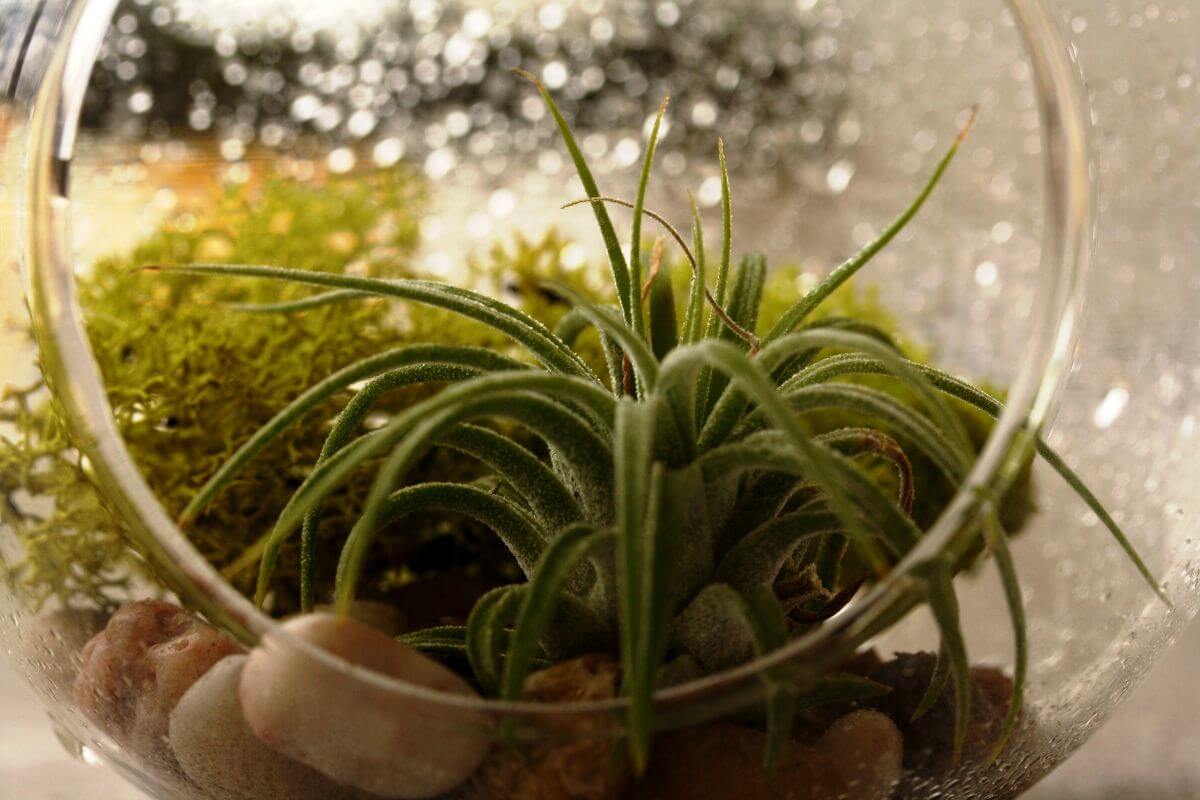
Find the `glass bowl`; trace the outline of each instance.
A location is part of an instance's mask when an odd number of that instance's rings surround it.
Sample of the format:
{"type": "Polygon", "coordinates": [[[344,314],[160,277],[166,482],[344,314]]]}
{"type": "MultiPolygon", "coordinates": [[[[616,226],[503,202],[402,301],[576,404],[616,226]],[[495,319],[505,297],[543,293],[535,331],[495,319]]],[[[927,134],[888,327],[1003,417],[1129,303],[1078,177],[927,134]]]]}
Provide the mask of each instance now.
{"type": "MultiPolygon", "coordinates": [[[[1199,295],[1187,268],[1197,240],[1193,136],[1198,117],[1193,15],[1184,7],[1113,2],[1081,9],[1047,2],[752,2],[428,2],[367,4],[17,1],[0,4],[5,276],[4,528],[0,529],[0,634],[70,748],[113,765],[155,797],[350,796],[575,797],[1015,797],[1083,742],[1195,612],[1193,356],[1182,327],[1199,295]],[[259,611],[235,553],[222,561],[177,524],[181,500],[216,464],[190,463],[190,431],[212,440],[222,423],[155,416],[187,369],[150,315],[172,292],[135,267],[239,257],[370,274],[398,260],[425,276],[473,284],[518,305],[538,302],[528,269],[596,287],[602,250],[586,209],[558,209],[583,194],[540,99],[511,69],[530,69],[560,98],[602,185],[632,196],[659,99],[672,98],[647,207],[684,222],[689,188],[710,231],[721,229],[717,134],[728,148],[737,251],[762,251],[775,267],[777,291],[804,292],[843,258],[869,243],[908,202],[975,109],[977,119],[958,160],[919,214],[858,279],[847,313],[883,313],[929,361],[1005,392],[1005,411],[985,435],[963,488],[940,501],[918,548],[831,618],[765,656],[658,690],[651,761],[640,782],[614,756],[628,736],[617,662],[596,652],[531,676],[522,700],[500,701],[410,682],[292,622],[278,598],[259,611]],[[1030,654],[1025,709],[1008,746],[993,759],[984,756],[999,720],[985,716],[956,760],[949,688],[920,721],[911,718],[938,652],[938,628],[923,606],[908,613],[925,564],[975,533],[981,510],[1022,477],[1039,430],[1110,507],[1172,603],[1157,598],[1084,503],[1040,460],[1032,466],[1032,507],[1005,498],[1000,509],[1023,517],[1011,545],[1022,584],[1030,654]],[[759,767],[764,735],[749,721],[782,667],[800,683],[850,674],[886,684],[891,697],[805,711],[773,781],[759,767]],[[291,669],[279,682],[306,688],[281,701],[323,737],[297,744],[259,718],[250,733],[244,676],[258,658],[291,669]],[[228,702],[190,703],[203,725],[225,712],[242,725],[185,758],[173,715],[203,682],[228,702]],[[366,739],[391,741],[383,772],[359,764],[349,787],[324,751],[371,755],[366,739]],[[153,378],[129,395],[113,377],[132,363],[153,378]],[[253,647],[247,666],[224,657],[253,647]]],[[[988,560],[955,579],[977,706],[1003,714],[1015,666],[1003,588],[988,560]]],[[[369,629],[466,615],[458,606],[495,582],[492,551],[474,540],[466,551],[419,557],[471,562],[452,589],[434,588],[411,568],[355,613],[369,629]]],[[[263,357],[254,342],[227,341],[211,385],[253,408],[286,353],[263,357]],[[225,374],[256,377],[231,388],[225,374]]],[[[365,319],[377,343],[393,331],[445,334],[447,322],[380,312],[365,319]]],[[[197,295],[222,315],[222,295],[197,295]]],[[[315,351],[310,380],[328,369],[315,351]]]]}

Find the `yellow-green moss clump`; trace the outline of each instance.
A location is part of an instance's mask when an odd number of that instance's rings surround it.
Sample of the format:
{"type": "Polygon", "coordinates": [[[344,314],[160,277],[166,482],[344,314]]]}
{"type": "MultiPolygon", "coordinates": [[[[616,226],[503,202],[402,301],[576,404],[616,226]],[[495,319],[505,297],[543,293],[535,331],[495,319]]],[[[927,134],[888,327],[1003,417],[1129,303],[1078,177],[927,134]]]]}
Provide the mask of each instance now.
{"type": "MultiPolygon", "coordinates": [[[[85,317],[120,431],[146,478],[169,512],[177,514],[232,452],[299,392],[341,366],[406,342],[474,344],[512,353],[510,343],[491,330],[439,310],[416,306],[400,308],[376,300],[331,304],[292,314],[243,313],[230,305],[300,299],[307,290],[275,281],[215,281],[173,273],[148,273],[139,266],[207,261],[267,264],[386,277],[421,276],[415,257],[423,187],[404,169],[309,184],[280,181],[227,192],[209,213],[169,223],[131,252],[100,261],[78,283],[85,317]]],[[[109,603],[130,576],[143,573],[146,565],[126,547],[121,521],[107,510],[41,388],[8,391],[0,408],[0,486],[5,520],[12,526],[24,551],[8,568],[9,582],[35,606],[49,598],[109,603]]],[[[187,531],[198,550],[245,591],[253,589],[253,547],[318,457],[331,417],[349,398],[336,396],[255,461],[187,531]]],[[[405,536],[380,535],[376,572],[363,584],[366,594],[386,592],[425,573],[460,573],[477,587],[516,578],[508,555],[485,530],[464,521],[424,516],[404,522],[405,536]]],[[[603,275],[594,268],[566,269],[561,256],[568,243],[552,231],[540,239],[499,242],[468,264],[468,283],[485,285],[552,328],[570,307],[540,286],[547,279],[563,282],[605,301],[603,275]]],[[[331,565],[357,514],[374,473],[365,470],[324,512],[318,565],[331,565]]],[[[843,290],[826,303],[821,314],[856,318],[896,330],[872,294],[843,290]]],[[[766,286],[763,319],[796,302],[805,287],[797,268],[776,269],[766,286]]],[[[275,612],[292,611],[298,594],[298,551],[285,548],[274,581],[275,612]]],[[[474,462],[436,449],[419,469],[442,480],[467,481],[477,477],[474,462]]],[[[382,411],[393,410],[434,389],[396,391],[382,411]]],[[[606,374],[599,342],[592,340],[582,349],[599,374],[606,374]]],[[[918,494],[940,504],[946,490],[931,478],[918,494]]],[[[670,270],[677,283],[687,281],[682,263],[670,270]]]]}

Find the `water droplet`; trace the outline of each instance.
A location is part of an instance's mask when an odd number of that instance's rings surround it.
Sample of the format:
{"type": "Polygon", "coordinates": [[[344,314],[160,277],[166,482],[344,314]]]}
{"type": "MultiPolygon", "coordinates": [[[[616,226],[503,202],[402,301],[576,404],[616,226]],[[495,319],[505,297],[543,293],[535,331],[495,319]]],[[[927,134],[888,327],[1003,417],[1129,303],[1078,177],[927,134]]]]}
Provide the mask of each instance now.
{"type": "Polygon", "coordinates": [[[375,146],[373,152],[373,161],[380,167],[391,167],[400,161],[404,154],[405,148],[403,142],[394,136],[380,140],[375,146]]]}
{"type": "Polygon", "coordinates": [[[845,159],[841,159],[834,163],[829,169],[826,176],[826,182],[830,190],[835,194],[841,194],[848,188],[854,175],[855,169],[854,163],[845,159]]]}
{"type": "Polygon", "coordinates": [[[1093,423],[1097,428],[1105,429],[1111,426],[1119,417],[1126,407],[1130,398],[1128,390],[1123,387],[1115,387],[1110,389],[1103,399],[1097,406],[1093,414],[1093,423]]]}
{"type": "Polygon", "coordinates": [[[981,262],[976,268],[975,273],[975,280],[978,285],[983,288],[991,288],[996,284],[998,277],[998,270],[997,265],[992,261],[989,260],[981,262]]]}
{"type": "Polygon", "coordinates": [[[342,147],[335,149],[329,153],[328,160],[328,164],[331,171],[335,173],[345,173],[354,168],[357,160],[353,150],[347,147],[342,147]]]}

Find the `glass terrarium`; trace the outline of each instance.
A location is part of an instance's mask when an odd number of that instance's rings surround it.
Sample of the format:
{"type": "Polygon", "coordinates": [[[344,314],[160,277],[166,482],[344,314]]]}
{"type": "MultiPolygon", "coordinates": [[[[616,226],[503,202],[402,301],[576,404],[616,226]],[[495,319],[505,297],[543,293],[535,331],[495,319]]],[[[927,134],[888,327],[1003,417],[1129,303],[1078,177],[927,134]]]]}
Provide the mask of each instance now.
{"type": "Polygon", "coordinates": [[[4,392],[0,407],[0,634],[66,743],[162,798],[894,798],[1018,796],[1083,742],[1194,613],[1195,360],[1185,328],[1200,292],[1188,266],[1200,238],[1193,173],[1198,112],[1194,13],[1182,4],[995,2],[444,0],[342,4],[277,0],[0,0],[0,133],[3,137],[4,392]]]}

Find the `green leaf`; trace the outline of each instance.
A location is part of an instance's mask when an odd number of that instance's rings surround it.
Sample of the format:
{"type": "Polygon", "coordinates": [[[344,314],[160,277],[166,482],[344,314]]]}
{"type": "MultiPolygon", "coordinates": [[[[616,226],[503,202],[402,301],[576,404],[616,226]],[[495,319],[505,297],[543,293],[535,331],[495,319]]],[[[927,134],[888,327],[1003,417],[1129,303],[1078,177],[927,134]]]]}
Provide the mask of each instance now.
{"type": "MultiPolygon", "coordinates": [[[[646,674],[640,658],[645,648],[645,621],[648,612],[643,608],[651,601],[645,594],[649,565],[645,560],[642,540],[647,525],[652,524],[648,515],[652,480],[651,471],[656,417],[655,408],[649,404],[626,399],[617,403],[614,434],[615,497],[617,515],[617,540],[621,653],[624,670],[625,693],[630,699],[627,713],[628,745],[635,770],[639,773],[645,769],[650,745],[651,705],[654,673],[646,674]]],[[[658,472],[658,488],[661,492],[661,472],[658,472]]]]}
{"type": "Polygon", "coordinates": [[[826,299],[865,265],[900,233],[922,207],[937,185],[953,160],[972,123],[968,122],[960,132],[922,189],[914,199],[884,230],[879,236],[829,274],[825,279],[782,315],[764,338],[766,342],[771,342],[787,334],[803,321],[826,299]]]}
{"type": "Polygon", "coordinates": [[[693,240],[694,260],[688,301],[685,312],[681,338],[683,344],[692,344],[701,340],[706,286],[706,259],[704,249],[703,232],[698,210],[694,197],[689,194],[693,221],[693,240]]]}
{"type": "MultiPolygon", "coordinates": [[[[722,212],[723,230],[722,256],[716,281],[716,297],[721,306],[726,306],[726,287],[731,259],[732,243],[732,205],[729,176],[726,158],[725,145],[723,139],[718,139],[718,150],[721,178],[722,212]]],[[[717,322],[715,318],[710,318],[710,329],[707,338],[711,338],[715,333],[717,322]]]]}
{"type": "MultiPolygon", "coordinates": [[[[427,363],[391,370],[369,381],[350,401],[336,419],[325,441],[317,463],[321,463],[345,446],[383,393],[399,388],[426,383],[464,381],[482,374],[479,370],[459,366],[427,363]]],[[[317,506],[305,516],[301,532],[301,606],[304,611],[311,611],[315,604],[316,544],[320,522],[321,508],[317,506]]],[[[258,586],[258,598],[261,603],[267,589],[266,584],[258,586]]]]}
{"type": "Polygon", "coordinates": [[[912,465],[902,447],[888,434],[873,428],[852,428],[839,429],[819,436],[818,440],[846,456],[852,458],[865,455],[873,456],[890,463],[895,471],[897,480],[897,504],[906,514],[910,514],[915,500],[915,486],[912,465]]]}
{"type": "Polygon", "coordinates": [[[608,486],[612,467],[606,444],[576,415],[554,400],[529,393],[493,392],[486,377],[453,387],[400,415],[379,431],[392,433],[399,427],[399,441],[377,473],[359,518],[348,535],[339,566],[336,599],[338,609],[347,609],[353,600],[357,580],[377,531],[385,519],[388,495],[437,436],[457,423],[484,416],[505,416],[525,425],[547,439],[561,456],[577,468],[586,504],[590,496],[594,510],[602,514],[608,507],[601,495],[608,486]],[[417,414],[424,408],[438,405],[442,408],[426,414],[417,414]]]}
{"type": "Polygon", "coordinates": [[[649,182],[662,122],[667,109],[668,98],[664,97],[660,105],[648,139],[636,196],[632,223],[629,268],[630,272],[630,295],[627,307],[633,310],[632,318],[633,328],[636,333],[644,335],[646,329],[641,294],[642,282],[640,249],[643,211],[645,207],[645,196],[649,182]]]}
{"type": "Polygon", "coordinates": [[[551,289],[565,298],[586,317],[598,329],[615,340],[630,358],[640,380],[646,391],[651,391],[657,378],[658,362],[646,342],[618,317],[607,310],[590,302],[580,293],[565,285],[551,282],[547,284],[551,289]]]}
{"type": "Polygon", "coordinates": [[[366,299],[373,297],[371,293],[354,290],[335,290],[316,294],[302,299],[269,303],[230,303],[223,307],[241,313],[295,313],[329,305],[345,302],[366,299]]]}
{"type": "MultiPolygon", "coordinates": [[[[843,317],[827,317],[811,322],[802,329],[806,330],[824,328],[830,328],[849,331],[873,338],[898,354],[903,355],[902,350],[890,334],[877,326],[858,319],[843,317]]],[[[777,385],[784,386],[802,370],[810,365],[813,359],[821,353],[822,349],[815,346],[809,350],[798,353],[784,361],[772,371],[777,385]]]]}
{"type": "MultiPolygon", "coordinates": [[[[754,332],[758,323],[758,314],[765,287],[767,268],[765,259],[760,256],[749,256],[742,259],[735,273],[732,286],[727,288],[729,297],[725,304],[729,315],[739,327],[754,332]]],[[[723,375],[713,373],[710,367],[701,371],[698,393],[699,400],[702,410],[700,421],[702,428],[708,420],[718,399],[722,397],[728,384],[728,379],[723,375]]],[[[723,340],[736,342],[739,338],[727,327],[708,336],[718,335],[723,340]]]]}
{"type": "Polygon", "coordinates": [[[611,539],[612,531],[608,529],[597,531],[590,526],[581,524],[566,529],[558,533],[542,555],[535,568],[523,596],[508,649],[500,689],[501,698],[512,700],[519,698],[531,663],[569,577],[582,561],[600,545],[611,539]]]}
{"type": "MultiPolygon", "coordinates": [[[[724,327],[756,350],[761,343],[753,332],[745,329],[736,323],[724,310],[708,288],[704,287],[703,296],[724,327]]],[[[646,207],[642,213],[657,222],[662,226],[681,248],[695,275],[698,270],[697,258],[682,236],[666,218],[646,207]]],[[[571,202],[563,207],[568,208],[585,203],[596,204],[613,204],[633,209],[633,204],[618,198],[604,196],[597,198],[571,202]]]]}
{"type": "MultiPolygon", "coordinates": [[[[888,367],[886,373],[900,380],[913,391],[928,410],[932,418],[958,449],[965,453],[974,452],[959,416],[955,414],[924,373],[889,345],[870,335],[835,328],[812,327],[781,337],[763,349],[758,360],[768,372],[774,373],[776,369],[798,354],[826,348],[858,351],[869,355],[888,367]]],[[[729,437],[749,406],[749,399],[729,388],[723,393],[700,436],[699,447],[703,451],[719,444],[729,437]]],[[[808,377],[824,360],[802,370],[779,388],[788,391],[816,383],[808,377]]]]}
{"type": "Polygon", "coordinates": [[[660,362],[673,349],[678,345],[678,324],[676,314],[674,291],[668,269],[663,265],[652,278],[649,285],[648,311],[650,340],[654,355],[660,362]]]}
{"type": "Polygon", "coordinates": [[[440,626],[409,632],[398,636],[396,640],[425,653],[444,655],[467,655],[467,649],[466,644],[467,632],[466,626],[440,626]]]}
{"type": "MultiPolygon", "coordinates": [[[[364,359],[335,372],[303,392],[274,416],[237,450],[197,492],[181,514],[179,524],[184,528],[200,514],[213,499],[256,455],[310,411],[353,384],[394,368],[415,365],[436,365],[450,375],[455,367],[481,372],[523,369],[522,364],[483,348],[442,345],[413,345],[398,348],[364,359]]],[[[430,378],[436,380],[456,378],[430,378]]]]}
{"type": "Polygon", "coordinates": [[[844,329],[826,328],[809,328],[780,338],[765,348],[762,357],[766,364],[776,364],[786,359],[788,355],[816,346],[861,352],[872,356],[889,367],[889,372],[913,391],[928,410],[932,419],[962,453],[967,454],[974,452],[960,416],[955,414],[943,396],[936,391],[921,370],[913,368],[910,362],[891,346],[871,336],[844,329]]]}
{"type": "Polygon", "coordinates": [[[355,290],[373,295],[411,301],[449,310],[497,330],[525,348],[547,368],[560,373],[598,380],[587,365],[579,356],[535,319],[499,301],[476,292],[430,281],[393,279],[388,280],[331,273],[266,266],[205,264],[148,267],[163,272],[216,276],[255,278],[355,290]]]}
{"type": "Polygon", "coordinates": [[[953,758],[955,763],[961,760],[970,722],[973,687],[970,664],[960,620],[958,601],[953,587],[950,566],[939,560],[923,565],[922,573],[926,583],[926,599],[937,623],[941,636],[942,650],[954,683],[955,693],[955,720],[953,758]]]}
{"type": "MultiPolygon", "coordinates": [[[[634,296],[629,269],[625,261],[614,227],[603,203],[593,202],[591,204],[609,259],[617,296],[622,307],[622,316],[627,324],[633,325],[631,300],[634,296]]],[[[568,123],[547,88],[533,75],[522,70],[514,70],[517,75],[530,81],[536,86],[555,122],[588,197],[595,200],[601,197],[594,177],[568,123]]]]}
{"type": "MultiPolygon", "coordinates": [[[[856,512],[854,498],[847,492],[844,481],[858,471],[854,464],[839,462],[839,457],[812,441],[761,365],[728,342],[708,340],[700,344],[678,348],[663,362],[660,379],[663,391],[673,391],[693,384],[699,367],[706,364],[726,374],[740,391],[759,404],[775,426],[785,434],[794,448],[791,457],[798,459],[803,473],[826,492],[831,507],[845,523],[848,531],[858,540],[870,539],[869,528],[856,512]]],[[[883,565],[874,559],[874,567],[879,570],[883,565]]]]}
{"type": "MultiPolygon", "coordinates": [[[[798,691],[793,681],[789,679],[786,668],[776,668],[763,672],[763,679],[767,687],[767,746],[763,765],[765,774],[770,778],[774,775],[785,747],[789,741],[795,715],[798,691]]],[[[745,593],[748,620],[754,630],[760,656],[765,655],[787,643],[787,626],[783,612],[773,591],[767,586],[759,585],[745,593]]]]}
{"type": "Polygon", "coordinates": [[[885,496],[876,483],[859,466],[827,446],[819,439],[809,442],[813,452],[821,461],[831,484],[823,483],[816,478],[809,461],[798,452],[791,434],[778,431],[767,431],[748,437],[745,441],[724,446],[704,455],[699,463],[706,475],[734,474],[751,469],[759,469],[803,475],[829,492],[829,484],[836,487],[835,509],[845,525],[843,532],[855,542],[872,567],[879,571],[886,569],[886,561],[873,545],[872,531],[878,531],[896,556],[907,552],[919,538],[921,532],[898,505],[885,496]]]}
{"type": "Polygon", "coordinates": [[[932,709],[941,697],[944,690],[951,677],[950,659],[947,654],[945,644],[939,648],[934,672],[924,693],[911,717],[911,721],[917,721],[932,709]]]}
{"type": "Polygon", "coordinates": [[[999,523],[994,510],[988,510],[984,525],[985,536],[993,553],[1004,590],[1013,630],[1014,646],[1014,670],[1009,705],[1001,731],[989,757],[989,762],[996,760],[1007,745],[1020,719],[1023,707],[1024,693],[1028,667],[1028,645],[1027,626],[1020,583],[1014,560],[1007,541],[1007,535],[999,523]]]}
{"type": "Polygon", "coordinates": [[[527,449],[510,438],[489,429],[473,425],[459,425],[438,437],[436,444],[473,456],[486,464],[524,499],[547,530],[559,530],[581,521],[584,515],[576,499],[555,473],[527,449]]]}
{"type": "Polygon", "coordinates": [[[722,560],[717,572],[717,577],[743,593],[757,586],[772,586],[782,567],[800,545],[823,535],[842,532],[844,526],[837,516],[827,511],[809,510],[783,514],[768,521],[737,543],[722,560]]]}
{"type": "MultiPolygon", "coordinates": [[[[1125,533],[1094,494],[1080,478],[1039,435],[1035,443],[1037,451],[1099,519],[1150,587],[1168,607],[1172,605],[1164,590],[1125,533]]],[[[1003,408],[1001,402],[967,382],[934,368],[908,361],[908,366],[921,372],[925,379],[938,391],[968,404],[994,418],[998,418],[1003,408]]],[[[847,354],[826,359],[810,368],[809,381],[829,380],[844,375],[883,375],[892,374],[888,366],[878,359],[856,355],[847,354]]]]}
{"type": "MultiPolygon", "coordinates": [[[[447,408],[462,417],[477,413],[511,414],[524,425],[539,424],[538,433],[570,456],[586,500],[590,500],[596,513],[610,507],[611,499],[600,494],[609,484],[612,463],[605,457],[607,445],[588,424],[562,402],[569,398],[590,409],[599,421],[611,420],[613,399],[601,386],[581,379],[530,371],[486,375],[452,386],[397,415],[381,429],[360,437],[317,466],[285,506],[272,531],[265,537],[260,574],[260,588],[270,576],[280,547],[305,516],[341,485],[367,460],[387,450],[434,416],[445,428],[462,419],[445,416],[447,408]],[[547,396],[531,396],[528,391],[542,392],[547,396]]],[[[374,486],[368,509],[375,514],[395,483],[393,475],[387,487],[374,486]]],[[[426,430],[427,438],[417,443],[423,448],[440,430],[426,430]]],[[[367,527],[374,534],[373,521],[367,527]]]]}
{"type": "Polygon", "coordinates": [[[511,624],[517,612],[518,604],[525,590],[524,585],[510,585],[496,588],[483,595],[475,604],[467,620],[465,642],[467,656],[478,682],[486,695],[495,696],[499,694],[501,675],[499,661],[501,642],[506,640],[507,626],[511,624]]]}
{"type": "MultiPolygon", "coordinates": [[[[422,511],[442,511],[466,516],[493,530],[513,555],[525,574],[530,575],[550,540],[549,532],[537,525],[519,506],[502,496],[468,484],[429,482],[405,487],[390,495],[380,514],[380,524],[385,525],[422,511]]],[[[351,567],[344,563],[339,565],[338,583],[340,588],[345,582],[355,580],[356,574],[342,574],[351,567]]],[[[343,558],[348,559],[353,550],[348,547],[343,552],[343,558]]]]}
{"type": "Polygon", "coordinates": [[[927,419],[887,393],[869,387],[850,384],[820,384],[802,387],[783,393],[786,400],[799,413],[803,414],[832,409],[853,413],[890,427],[899,437],[913,445],[927,455],[942,472],[953,481],[961,480],[969,466],[969,459],[961,450],[957,450],[942,431],[927,419]]]}
{"type": "MultiPolygon", "coordinates": [[[[695,630],[703,638],[710,638],[715,632],[731,643],[746,638],[750,640],[754,653],[761,657],[786,644],[788,638],[786,621],[777,599],[769,586],[757,586],[741,593],[725,583],[712,583],[693,601],[693,605],[704,604],[707,608],[703,615],[710,619],[734,622],[745,631],[743,636],[722,630],[695,630]]],[[[768,728],[768,740],[764,758],[764,771],[771,776],[788,741],[795,714],[798,691],[787,664],[761,672],[759,677],[764,686],[768,728]]],[[[700,655],[699,663],[712,663],[712,659],[700,655]]],[[[710,642],[719,646],[721,642],[710,642]]]]}

